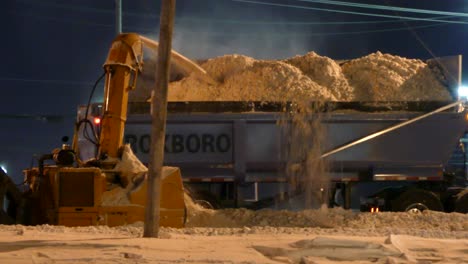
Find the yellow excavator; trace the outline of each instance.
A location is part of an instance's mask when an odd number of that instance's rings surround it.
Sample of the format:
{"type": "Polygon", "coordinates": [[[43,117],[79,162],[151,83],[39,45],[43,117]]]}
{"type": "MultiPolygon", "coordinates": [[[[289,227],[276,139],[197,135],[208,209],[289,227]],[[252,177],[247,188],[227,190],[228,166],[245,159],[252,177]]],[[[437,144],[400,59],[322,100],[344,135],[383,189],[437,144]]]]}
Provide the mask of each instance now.
{"type": "MultiPolygon", "coordinates": [[[[11,180],[1,171],[0,191],[4,190],[6,194],[0,194],[10,199],[10,206],[7,212],[13,223],[32,225],[43,224],[73,226],[105,225],[112,226],[128,224],[144,220],[146,196],[146,169],[133,154],[129,146],[123,143],[129,93],[136,88],[137,79],[143,68],[143,47],[146,46],[155,51],[159,43],[137,34],[128,33],[119,35],[112,43],[104,66],[105,89],[100,128],[95,134],[97,154],[95,158],[84,161],[79,158],[78,132],[91,121],[86,117],[76,123],[74,138],[71,146],[66,144],[50,153],[39,158],[37,167],[24,170],[26,188],[22,193],[22,198],[19,198],[18,191],[14,190],[11,180]]],[[[164,167],[161,185],[160,226],[181,228],[185,225],[186,211],[184,200],[184,193],[180,170],[174,167],[164,167]]],[[[179,67],[189,72],[200,72],[202,76],[207,74],[200,67],[175,51],[170,54],[179,67]]]]}

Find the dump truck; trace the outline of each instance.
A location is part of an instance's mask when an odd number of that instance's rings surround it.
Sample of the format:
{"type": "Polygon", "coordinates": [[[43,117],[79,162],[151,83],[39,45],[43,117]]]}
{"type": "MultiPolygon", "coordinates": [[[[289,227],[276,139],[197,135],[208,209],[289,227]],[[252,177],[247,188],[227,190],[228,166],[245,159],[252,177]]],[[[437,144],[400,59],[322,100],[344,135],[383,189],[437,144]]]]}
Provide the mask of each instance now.
{"type": "MultiPolygon", "coordinates": [[[[310,208],[304,202],[304,189],[297,186],[313,189],[317,200],[331,207],[338,206],[348,209],[367,211],[420,211],[427,210],[467,212],[468,204],[465,149],[468,118],[466,105],[455,89],[459,85],[458,81],[450,85],[450,91],[455,101],[320,102],[320,108],[300,118],[303,122],[316,123],[313,128],[321,132],[320,153],[316,158],[325,163],[325,170],[316,172],[310,169],[304,157],[291,155],[291,140],[295,131],[301,130],[301,124],[295,124],[293,115],[295,102],[209,102],[169,102],[164,151],[166,165],[180,168],[185,188],[198,203],[211,208],[237,207],[260,208],[310,208]],[[299,178],[291,171],[292,167],[303,171],[299,178]],[[304,179],[315,173],[323,174],[310,180],[304,179]]],[[[143,163],[149,163],[151,117],[151,106],[149,102],[133,101],[129,105],[124,140],[143,163]]],[[[444,63],[443,69],[453,69],[447,75],[460,77],[461,56],[438,58],[427,63],[444,63]]],[[[102,113],[102,105],[80,106],[78,113],[79,119],[100,120],[102,113]]],[[[96,154],[96,149],[84,137],[80,137],[81,149],[88,150],[88,158],[96,154]]],[[[309,147],[312,137],[298,139],[309,147]]]]}
{"type": "MultiPolygon", "coordinates": [[[[310,119],[319,119],[325,135],[321,157],[327,164],[325,183],[316,182],[316,190],[321,190],[326,197],[320,198],[329,206],[341,206],[345,208],[364,211],[414,211],[433,210],[450,212],[454,211],[466,213],[468,209],[466,183],[465,135],[468,127],[468,111],[462,101],[450,102],[328,102],[324,112],[311,114],[310,119]],[[456,154],[459,165],[453,163],[456,154]],[[321,185],[326,186],[327,190],[322,190],[321,185]]],[[[165,164],[180,168],[185,189],[189,190],[195,200],[211,208],[235,207],[262,208],[289,208],[280,206],[294,200],[297,193],[291,192],[291,177],[287,171],[292,163],[286,154],[289,148],[288,136],[295,128],[285,111],[285,103],[243,102],[169,102],[165,148],[165,164]]],[[[142,162],[147,163],[149,159],[151,119],[149,103],[137,102],[129,104],[129,113],[124,138],[142,162]]],[[[101,106],[97,103],[89,118],[99,117],[101,106]]],[[[307,166],[299,161],[294,165],[307,166]]],[[[80,114],[84,113],[81,107],[80,114]]]]}

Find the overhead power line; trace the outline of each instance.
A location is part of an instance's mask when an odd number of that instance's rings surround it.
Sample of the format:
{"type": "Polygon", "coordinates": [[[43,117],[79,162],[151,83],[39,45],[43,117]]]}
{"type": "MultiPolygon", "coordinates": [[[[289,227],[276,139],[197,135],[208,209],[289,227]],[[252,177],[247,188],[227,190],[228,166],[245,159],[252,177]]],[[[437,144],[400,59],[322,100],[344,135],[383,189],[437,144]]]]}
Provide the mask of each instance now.
{"type": "Polygon", "coordinates": [[[324,8],[320,8],[308,6],[295,5],[287,4],[281,4],[277,3],[267,2],[248,0],[232,0],[230,1],[247,3],[261,5],[274,6],[281,7],[294,8],[308,10],[323,11],[328,12],[341,13],[355,15],[369,16],[373,17],[392,18],[409,20],[414,21],[423,21],[444,23],[459,24],[468,24],[468,21],[458,20],[450,20],[418,17],[400,16],[381,14],[361,12],[342,10],[324,8]]]}
{"type": "MultiPolygon", "coordinates": [[[[440,61],[432,50],[429,46],[419,35],[416,31],[413,26],[410,26],[408,22],[404,21],[403,23],[407,26],[408,29],[421,45],[432,57],[441,68],[447,73],[447,77],[451,79],[454,83],[458,83],[458,78],[450,71],[447,69],[446,65],[440,62],[440,61]]],[[[399,16],[400,15],[398,11],[394,10],[393,9],[393,13],[399,16]]],[[[389,7],[390,6],[388,1],[386,0],[385,1],[389,7]]]]}
{"type": "MultiPolygon", "coordinates": [[[[279,21],[264,21],[242,20],[235,20],[207,19],[201,18],[197,20],[219,24],[257,25],[286,25],[299,26],[322,25],[349,25],[372,24],[382,24],[401,23],[405,19],[382,20],[378,20],[346,21],[287,21],[283,20],[279,21]]],[[[66,22],[72,24],[84,25],[100,27],[105,28],[113,28],[116,26],[112,24],[106,24],[91,22],[88,20],[66,19],[48,16],[39,15],[35,13],[33,14],[28,14],[20,13],[16,10],[14,11],[8,11],[9,13],[25,17],[31,17],[31,18],[57,22],[66,22]]],[[[129,30],[137,30],[141,29],[146,31],[149,28],[143,28],[135,27],[124,25],[123,27],[129,30]]],[[[441,16],[437,17],[433,17],[432,19],[439,19],[448,18],[451,16],[441,16]]],[[[178,20],[184,20],[191,21],[196,18],[183,18],[178,20]]],[[[154,28],[151,30],[154,31],[154,28]]],[[[176,25],[177,28],[177,22],[176,25]]]]}
{"type": "MultiPolygon", "coordinates": [[[[306,32],[296,33],[292,32],[286,33],[277,33],[276,35],[281,36],[288,37],[292,35],[298,36],[299,35],[308,36],[331,35],[343,35],[364,34],[371,33],[388,32],[406,30],[406,28],[398,27],[394,28],[390,28],[377,30],[344,31],[336,32],[306,32]]],[[[388,20],[384,21],[339,21],[319,22],[321,21],[311,22],[279,22],[271,23],[273,25],[293,25],[290,23],[302,23],[312,25],[335,25],[358,24],[368,24],[367,22],[374,23],[397,22],[401,22],[405,20],[388,20]]],[[[101,24],[83,21],[79,21],[56,18],[45,16],[29,15],[29,17],[51,21],[57,21],[74,24],[81,24],[91,26],[110,28],[114,28],[114,25],[108,24],[101,24]]],[[[217,32],[213,31],[209,32],[205,31],[194,31],[188,32],[184,32],[184,34],[200,34],[217,36],[215,35],[250,35],[248,34],[257,35],[259,34],[237,32],[235,33],[224,32],[217,32]]],[[[154,28],[133,27],[129,26],[124,26],[125,31],[133,31],[143,33],[150,33],[154,32],[154,28]]],[[[446,23],[435,23],[433,24],[414,26],[415,29],[428,28],[446,25],[446,23]]],[[[15,78],[9,78],[3,77],[3,80],[12,80],[15,78]]],[[[263,22],[259,22],[259,24],[270,24],[270,23],[265,21],[263,22]]],[[[48,80],[36,80],[39,82],[45,82],[48,80]]],[[[35,81],[33,80],[28,80],[24,79],[23,81],[35,81]]],[[[275,34],[268,33],[271,35],[275,35],[275,34]]],[[[2,80],[1,76],[0,80],[2,80]]]]}
{"type": "MultiPolygon", "coordinates": [[[[356,21],[280,21],[251,21],[229,20],[223,20],[227,23],[270,25],[350,25],[359,24],[382,23],[391,23],[418,20],[440,22],[433,24],[414,26],[414,29],[437,27],[449,23],[457,23],[468,24],[468,21],[443,20],[454,16],[444,16],[420,18],[383,15],[378,14],[358,13],[381,17],[386,17],[397,18],[393,20],[356,21]]],[[[385,32],[400,31],[408,29],[406,28],[399,27],[395,28],[391,28],[372,30],[344,31],[334,32],[301,32],[279,33],[277,35],[286,37],[293,36],[317,36],[324,35],[324,36],[361,34],[385,32]]],[[[301,6],[246,0],[231,0],[237,2],[243,2],[257,4],[308,9],[331,12],[349,12],[347,11],[308,7],[309,6],[301,6]]],[[[115,25],[94,23],[86,21],[75,21],[45,16],[38,16],[32,13],[29,17],[54,21],[62,21],[74,24],[81,24],[100,27],[113,28],[115,25]]],[[[254,34],[238,32],[234,33],[229,33],[225,31],[221,32],[192,31],[184,34],[199,34],[219,36],[224,35],[257,35],[258,33],[254,34]]],[[[124,26],[125,30],[147,33],[154,32],[154,28],[145,28],[124,26]]],[[[31,80],[23,79],[22,81],[36,82],[65,83],[75,83],[67,81],[53,80],[31,80]]],[[[200,20],[209,21],[211,19],[199,18],[200,20]]],[[[212,19],[212,21],[217,23],[221,20],[212,19]]],[[[3,80],[12,80],[15,78],[7,78],[3,80]]],[[[113,12],[110,11],[98,9],[104,12],[113,12]]],[[[82,10],[88,10],[91,8],[86,8],[82,10]]],[[[67,6],[59,5],[64,8],[67,6]]],[[[91,85],[91,82],[85,85],[91,85]]],[[[26,1],[20,0],[21,3],[26,1]]],[[[326,1],[324,0],[316,0],[319,1],[326,1]]],[[[19,78],[17,81],[21,81],[19,78]]]]}
{"type": "MultiPolygon", "coordinates": [[[[276,21],[268,21],[227,19],[204,18],[200,17],[183,17],[178,17],[176,22],[197,22],[206,23],[229,24],[252,25],[326,25],[337,25],[370,24],[397,23],[403,21],[407,20],[403,18],[389,20],[355,21],[276,21]]],[[[95,13],[99,13],[114,14],[114,11],[95,8],[56,4],[40,1],[42,2],[34,2],[34,4],[39,5],[64,9],[69,9],[75,11],[79,11],[95,13]]],[[[148,14],[135,12],[123,11],[123,16],[133,16],[139,18],[147,18],[158,19],[159,15],[148,14]]],[[[71,23],[93,25],[104,27],[113,27],[115,25],[94,23],[88,21],[84,21],[70,21],[71,23]]],[[[451,14],[447,16],[430,17],[426,19],[437,20],[453,17],[451,14]]],[[[60,19],[43,16],[39,16],[35,14],[33,16],[43,19],[56,21],[60,19]]],[[[24,3],[30,1],[20,0],[15,0],[24,3]]]]}
{"type": "MultiPolygon", "coordinates": [[[[289,31],[285,33],[279,32],[271,33],[273,32],[267,32],[264,34],[257,32],[239,33],[233,34],[236,36],[242,35],[245,36],[249,36],[249,38],[263,38],[267,35],[269,37],[295,37],[302,36],[306,37],[313,36],[330,36],[349,35],[366,34],[375,33],[390,32],[408,30],[408,27],[396,27],[398,28],[393,28],[370,30],[344,31],[328,32],[329,31],[315,32],[293,32],[289,31]]],[[[414,26],[413,29],[418,29],[429,28],[449,25],[445,23],[435,23],[433,24],[424,25],[418,26],[414,26]]],[[[226,32],[211,32],[206,35],[218,36],[229,35],[233,35],[232,33],[226,32]]],[[[202,34],[202,32],[192,32],[195,33],[202,34]]]]}
{"type": "MultiPolygon", "coordinates": [[[[276,35],[284,37],[297,36],[318,36],[323,35],[325,36],[342,35],[365,34],[370,33],[389,32],[405,30],[407,28],[397,27],[395,28],[391,28],[375,30],[344,31],[334,32],[326,31],[328,32],[304,32],[272,33],[267,33],[270,35],[276,35]]],[[[30,15],[30,17],[52,21],[59,21],[74,24],[80,24],[100,27],[113,28],[113,25],[98,24],[96,23],[80,21],[74,21],[63,19],[42,16],[30,15]]],[[[227,35],[249,35],[258,36],[258,33],[243,33],[241,32],[231,33],[223,31],[223,32],[192,31],[190,32],[184,32],[184,34],[200,34],[216,36],[227,35]]],[[[125,31],[132,31],[149,34],[154,32],[154,28],[133,27],[129,26],[124,26],[125,31]]],[[[0,80],[12,81],[47,82],[60,82],[60,80],[34,80],[0,77],[0,80]]],[[[414,26],[414,29],[430,28],[446,25],[446,23],[435,23],[433,24],[414,26]]],[[[366,21],[344,22],[336,21],[332,21],[327,24],[339,25],[344,23],[357,24],[366,24],[366,21]]],[[[324,22],[312,22],[310,23],[319,25],[324,22]]],[[[278,24],[284,25],[288,25],[288,22],[284,23],[278,22],[278,24]]],[[[91,82],[86,84],[91,86],[91,82]]],[[[397,20],[392,20],[392,22],[396,22],[397,20]]],[[[404,20],[398,20],[399,23],[404,20]]],[[[378,21],[370,21],[374,23],[378,21]]],[[[390,20],[385,21],[390,23],[390,20]]]]}
{"type": "Polygon", "coordinates": [[[378,5],[372,4],[354,3],[342,1],[324,0],[295,0],[300,2],[317,3],[331,5],[354,7],[371,9],[380,10],[390,11],[403,12],[413,13],[426,14],[438,15],[451,16],[464,17],[468,17],[468,13],[442,11],[425,9],[407,8],[391,6],[378,5]]]}

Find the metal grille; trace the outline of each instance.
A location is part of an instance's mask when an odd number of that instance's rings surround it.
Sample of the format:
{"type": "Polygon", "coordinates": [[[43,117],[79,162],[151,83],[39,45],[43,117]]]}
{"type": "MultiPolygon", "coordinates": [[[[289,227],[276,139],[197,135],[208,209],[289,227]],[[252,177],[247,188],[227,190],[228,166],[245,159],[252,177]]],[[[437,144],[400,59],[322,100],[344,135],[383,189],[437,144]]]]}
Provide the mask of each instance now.
{"type": "Polygon", "coordinates": [[[61,171],[63,172],[59,172],[59,206],[72,207],[94,207],[94,172],[79,172],[73,171],[67,172],[61,171]]]}

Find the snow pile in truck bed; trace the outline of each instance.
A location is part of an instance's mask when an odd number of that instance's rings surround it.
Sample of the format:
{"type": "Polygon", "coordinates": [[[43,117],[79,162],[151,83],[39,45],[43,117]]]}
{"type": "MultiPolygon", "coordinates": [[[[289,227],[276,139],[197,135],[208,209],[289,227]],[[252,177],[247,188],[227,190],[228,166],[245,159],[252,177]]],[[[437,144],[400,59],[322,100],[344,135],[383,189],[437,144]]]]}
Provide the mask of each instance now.
{"type": "Polygon", "coordinates": [[[336,101],[410,101],[439,100],[444,101],[452,99],[450,93],[440,80],[444,79],[440,72],[433,71],[427,64],[420,60],[403,58],[398,56],[377,52],[361,58],[345,62],[341,66],[335,61],[327,57],[320,56],[312,51],[302,56],[297,56],[283,60],[256,60],[252,58],[240,55],[227,55],[210,59],[201,65],[213,79],[217,81],[219,85],[211,85],[202,81],[194,74],[181,80],[170,83],[169,94],[169,101],[285,101],[289,100],[336,101]]]}
{"type": "Polygon", "coordinates": [[[210,76],[217,82],[222,83],[227,79],[232,76],[237,74],[253,66],[255,59],[247,56],[234,54],[229,56],[222,56],[217,58],[211,59],[203,63],[203,67],[210,76]]]}
{"type": "Polygon", "coordinates": [[[336,99],[329,91],[306,76],[297,68],[289,64],[279,61],[258,61],[248,57],[237,55],[230,55],[216,58],[207,61],[201,66],[220,84],[216,85],[210,85],[202,82],[196,75],[192,75],[180,81],[171,83],[169,90],[169,101],[295,101],[306,98],[314,98],[318,100],[335,101],[336,99]]]}
{"type": "Polygon", "coordinates": [[[403,58],[398,56],[377,52],[367,56],[353,60],[343,64],[342,68],[344,74],[349,82],[355,89],[355,96],[356,101],[425,101],[430,100],[437,101],[450,100],[451,96],[447,88],[442,85],[437,74],[430,69],[427,64],[420,60],[403,58]]]}
{"type": "Polygon", "coordinates": [[[285,62],[294,66],[301,70],[303,74],[318,84],[324,87],[339,101],[354,101],[354,88],[349,85],[347,80],[343,74],[341,68],[337,62],[327,57],[321,56],[312,51],[302,56],[296,56],[285,60],[285,62]]]}

